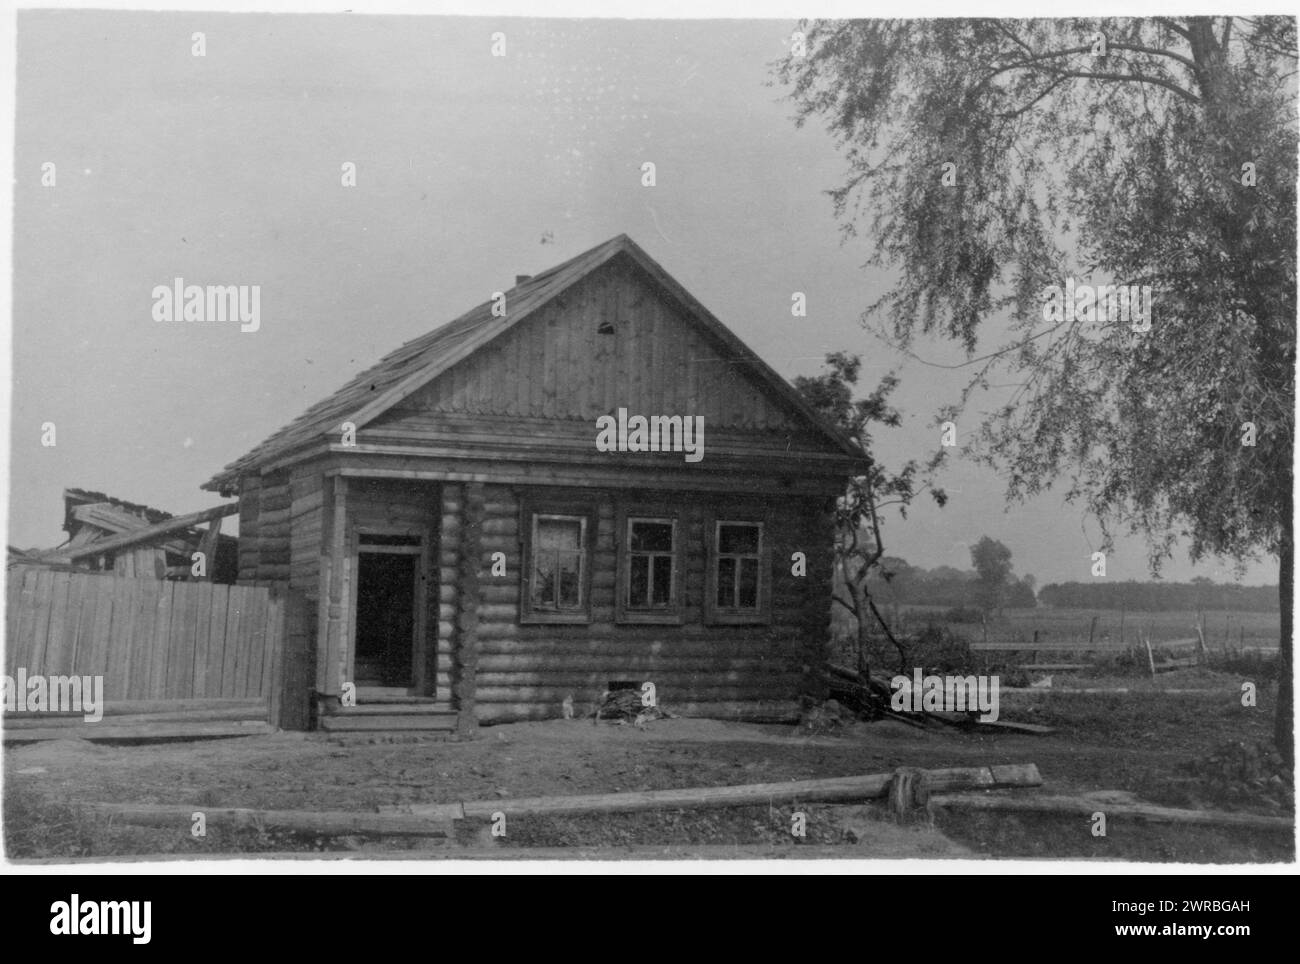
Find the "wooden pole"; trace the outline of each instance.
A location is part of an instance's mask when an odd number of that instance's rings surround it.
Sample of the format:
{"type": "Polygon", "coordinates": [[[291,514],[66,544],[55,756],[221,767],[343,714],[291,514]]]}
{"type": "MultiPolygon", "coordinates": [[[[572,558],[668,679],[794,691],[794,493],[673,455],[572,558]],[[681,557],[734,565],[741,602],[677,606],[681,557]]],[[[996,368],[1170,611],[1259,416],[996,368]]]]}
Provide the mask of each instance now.
{"type": "Polygon", "coordinates": [[[1204,615],[1202,611],[1198,615],[1196,626],[1198,642],[1197,655],[1197,660],[1199,664],[1208,660],[1208,652],[1205,640],[1204,629],[1204,615]]]}
{"type": "Polygon", "coordinates": [[[1142,637],[1147,653],[1150,672],[1153,679],[1156,677],[1156,670],[1153,653],[1149,637],[1145,632],[1142,637]]]}
{"type": "MultiPolygon", "coordinates": [[[[827,800],[859,800],[888,796],[896,773],[778,783],[565,797],[542,797],[386,808],[379,813],[256,810],[192,805],[88,804],[86,809],[116,822],[189,831],[194,813],[201,812],[209,825],[268,828],[333,835],[368,834],[431,837],[452,837],[452,821],[463,818],[489,818],[498,811],[509,815],[602,812],[633,812],[665,808],[720,807],[827,800]]],[[[910,771],[929,792],[982,788],[1041,786],[1041,777],[1034,763],[983,767],[910,771]]]]}
{"type": "MultiPolygon", "coordinates": [[[[462,804],[465,817],[487,817],[498,810],[508,815],[629,812],[666,809],[724,807],[799,802],[878,799],[887,796],[894,773],[775,783],[603,794],[567,797],[546,797],[473,801],[462,804]]],[[[1032,787],[1042,785],[1041,777],[1034,763],[1001,766],[923,770],[925,788],[932,792],[963,789],[991,789],[999,787],[1032,787]]],[[[446,805],[417,805],[383,811],[423,816],[444,814],[446,805]]]]}
{"type": "MultiPolygon", "coordinates": [[[[82,715],[36,713],[4,714],[4,727],[11,731],[61,728],[80,731],[84,727],[89,733],[104,725],[115,727],[155,724],[204,723],[239,721],[267,721],[267,701],[259,701],[251,707],[238,706],[227,708],[181,710],[170,712],[116,715],[105,714],[102,720],[94,723],[86,722],[82,715]]],[[[69,732],[68,738],[76,738],[81,734],[69,732]]]]}
{"type": "Polygon", "coordinates": [[[452,820],[459,816],[459,805],[447,805],[435,814],[420,816],[339,811],[287,811],[191,806],[96,803],[87,805],[88,811],[104,816],[117,823],[165,828],[188,832],[195,812],[202,813],[207,825],[231,828],[266,828],[332,835],[372,834],[390,836],[452,837],[452,820]]]}
{"type": "MultiPolygon", "coordinates": [[[[191,713],[212,710],[231,711],[231,718],[261,719],[265,717],[266,701],[261,697],[219,698],[206,698],[123,700],[104,700],[103,717],[150,715],[155,718],[160,714],[172,714],[187,715],[191,713]]],[[[80,710],[68,711],[57,711],[51,710],[36,714],[4,713],[4,719],[6,726],[23,719],[41,719],[46,725],[62,719],[81,721],[85,712],[80,710]]]]}
{"type": "Polygon", "coordinates": [[[2,737],[7,742],[36,742],[54,740],[80,739],[89,741],[104,740],[120,741],[254,736],[265,735],[275,732],[275,728],[266,722],[264,706],[262,718],[253,720],[238,720],[147,722],[119,724],[115,722],[84,723],[80,725],[62,725],[39,727],[15,727],[6,725],[2,737]]]}
{"type": "Polygon", "coordinates": [[[1088,645],[1089,651],[1092,650],[1094,641],[1096,624],[1097,624],[1098,617],[1095,613],[1090,622],[1090,627],[1088,645]]]}
{"type": "Polygon", "coordinates": [[[332,481],[332,496],[330,504],[330,524],[321,573],[324,584],[320,606],[323,623],[318,648],[318,691],[323,694],[339,695],[343,683],[350,682],[351,662],[348,651],[346,600],[346,583],[349,572],[346,535],[348,482],[345,477],[335,476],[332,481]]]}

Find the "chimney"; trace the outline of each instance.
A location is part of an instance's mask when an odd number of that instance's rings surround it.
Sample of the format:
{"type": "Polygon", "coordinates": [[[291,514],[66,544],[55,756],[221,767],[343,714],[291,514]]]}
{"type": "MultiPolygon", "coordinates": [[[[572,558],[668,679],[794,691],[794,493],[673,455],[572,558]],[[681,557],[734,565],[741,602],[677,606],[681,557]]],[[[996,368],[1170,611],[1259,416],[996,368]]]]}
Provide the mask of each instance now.
{"type": "Polygon", "coordinates": [[[515,277],[515,285],[518,286],[532,279],[532,275],[522,274],[517,274],[515,277]]]}

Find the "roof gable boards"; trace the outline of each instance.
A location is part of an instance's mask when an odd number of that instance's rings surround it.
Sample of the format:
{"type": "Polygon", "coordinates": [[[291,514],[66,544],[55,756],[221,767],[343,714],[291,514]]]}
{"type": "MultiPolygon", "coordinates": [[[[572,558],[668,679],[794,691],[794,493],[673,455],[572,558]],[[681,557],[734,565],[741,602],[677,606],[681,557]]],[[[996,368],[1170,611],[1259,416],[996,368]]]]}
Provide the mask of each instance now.
{"type": "Polygon", "coordinates": [[[638,414],[712,415],[719,426],[811,432],[837,451],[861,458],[855,444],[822,421],[794,390],[625,235],[620,235],[505,292],[505,314],[494,313],[488,301],[452,322],[400,347],[211,479],[204,488],[232,490],[241,474],[321,444],[348,420],[360,428],[427,410],[479,412],[590,420],[621,407],[648,406],[638,414]]]}
{"type": "Polygon", "coordinates": [[[699,325],[633,264],[619,258],[607,264],[530,317],[442,374],[377,418],[375,425],[391,424],[409,413],[443,413],[579,420],[590,427],[598,417],[625,409],[629,414],[702,416],[710,429],[769,430],[785,433],[809,428],[786,400],[776,395],[755,370],[752,359],[735,355],[712,333],[699,325]]]}

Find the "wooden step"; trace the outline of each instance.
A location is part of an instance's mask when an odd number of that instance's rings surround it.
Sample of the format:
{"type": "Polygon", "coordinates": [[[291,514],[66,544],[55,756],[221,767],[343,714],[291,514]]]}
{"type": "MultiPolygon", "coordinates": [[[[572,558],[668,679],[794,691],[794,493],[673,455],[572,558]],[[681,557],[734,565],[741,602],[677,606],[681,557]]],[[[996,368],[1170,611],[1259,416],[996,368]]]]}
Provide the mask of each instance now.
{"type": "Polygon", "coordinates": [[[326,715],[319,717],[320,729],[332,732],[437,731],[445,732],[454,731],[457,726],[457,713],[425,713],[414,715],[369,715],[355,716],[348,714],[326,715]]]}
{"type": "Polygon", "coordinates": [[[323,704],[321,708],[321,716],[427,715],[450,714],[454,716],[455,712],[449,704],[432,701],[416,703],[375,703],[365,702],[349,707],[345,707],[331,701],[323,704]]]}
{"type": "MultiPolygon", "coordinates": [[[[427,705],[446,704],[446,700],[431,696],[403,694],[370,694],[358,692],[356,701],[358,705],[399,705],[414,704],[427,705]]],[[[338,699],[334,697],[325,697],[320,701],[324,703],[338,705],[338,699]]]]}

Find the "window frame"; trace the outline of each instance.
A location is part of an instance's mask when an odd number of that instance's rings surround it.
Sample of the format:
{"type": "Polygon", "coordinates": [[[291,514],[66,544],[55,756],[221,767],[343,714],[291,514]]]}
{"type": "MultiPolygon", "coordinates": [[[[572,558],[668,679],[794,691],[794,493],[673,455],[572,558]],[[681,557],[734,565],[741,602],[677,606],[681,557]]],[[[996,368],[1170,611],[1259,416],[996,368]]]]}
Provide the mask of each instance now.
{"type": "Polygon", "coordinates": [[[595,558],[596,514],[593,507],[587,504],[524,500],[520,504],[520,539],[521,547],[520,598],[518,610],[520,624],[566,624],[573,625],[590,624],[592,620],[592,570],[595,558]],[[578,521],[581,525],[579,540],[580,566],[578,585],[580,602],[577,608],[566,610],[535,607],[532,592],[536,577],[535,562],[537,522],[544,519],[578,521]]]}
{"type": "Polygon", "coordinates": [[[626,624],[681,625],[685,608],[684,589],[684,531],[680,509],[661,505],[630,504],[619,506],[616,516],[616,547],[615,622],[626,624]],[[670,605],[664,607],[634,607],[630,605],[631,560],[633,555],[668,556],[671,561],[670,605]],[[633,553],[631,546],[631,526],[637,522],[666,523],[672,526],[672,552],[633,553]]]}
{"type": "Polygon", "coordinates": [[[704,613],[706,623],[714,625],[766,625],[772,623],[772,598],[774,591],[775,571],[772,564],[771,521],[766,512],[719,510],[707,513],[705,519],[706,553],[704,613]],[[721,553],[720,548],[720,532],[723,525],[746,525],[759,527],[756,582],[756,605],[752,610],[718,606],[717,600],[720,561],[724,558],[754,558],[755,554],[721,553]]]}

